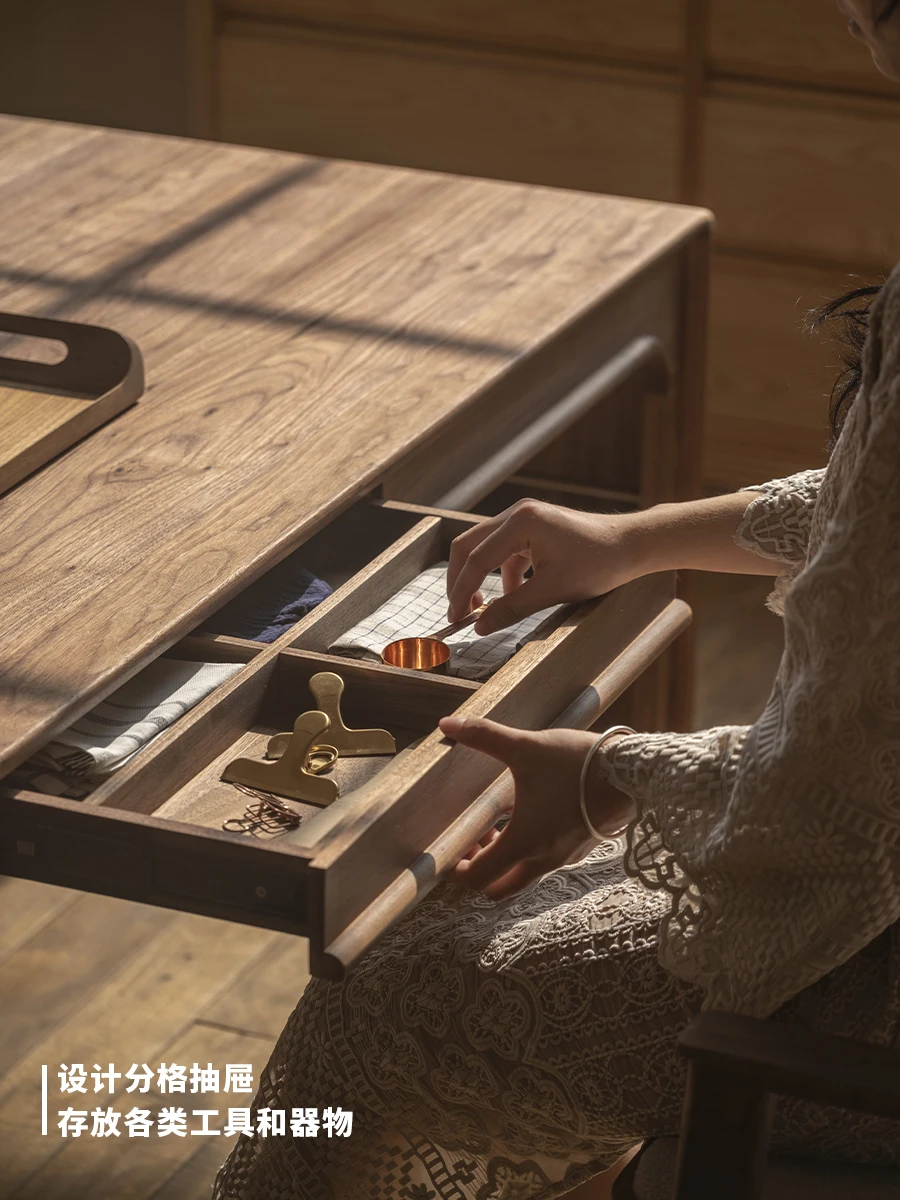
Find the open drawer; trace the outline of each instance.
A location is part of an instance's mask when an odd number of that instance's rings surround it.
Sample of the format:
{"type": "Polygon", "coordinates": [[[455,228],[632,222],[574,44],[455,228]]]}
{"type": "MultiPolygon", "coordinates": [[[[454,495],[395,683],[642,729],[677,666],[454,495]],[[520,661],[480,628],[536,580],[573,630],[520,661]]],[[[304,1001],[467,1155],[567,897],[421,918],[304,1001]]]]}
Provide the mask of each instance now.
{"type": "Polygon", "coordinates": [[[81,802],[6,787],[0,797],[0,872],[306,935],[313,974],[336,979],[429,890],[510,804],[509,783],[498,762],[443,739],[436,725],[445,713],[485,716],[522,728],[591,727],[689,623],[691,610],[675,596],[674,573],[647,576],[594,601],[559,613],[486,682],[479,684],[360,662],[329,653],[334,641],[427,567],[447,558],[450,541],[478,517],[394,502],[366,503],[338,519],[308,544],[312,557],[331,553],[335,593],[271,646],[194,634],[167,652],[176,656],[241,661],[240,671],[81,802]],[[260,837],[222,830],[224,820],[241,816],[248,798],[220,777],[226,764],[238,756],[260,757],[271,734],[290,729],[298,714],[315,707],[308,680],[321,671],[337,672],[345,682],[343,708],[349,725],[385,727],[396,736],[398,755],[339,760],[334,769],[341,795],[327,807],[293,804],[302,822],[293,830],[260,837]]]}

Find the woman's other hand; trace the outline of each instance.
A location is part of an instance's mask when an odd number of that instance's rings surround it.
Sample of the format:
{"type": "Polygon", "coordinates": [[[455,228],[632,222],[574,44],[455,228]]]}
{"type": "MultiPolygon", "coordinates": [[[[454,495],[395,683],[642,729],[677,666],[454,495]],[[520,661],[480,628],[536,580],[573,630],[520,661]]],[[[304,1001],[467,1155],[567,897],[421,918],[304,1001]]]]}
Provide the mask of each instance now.
{"type": "Polygon", "coordinates": [[[493,602],[475,625],[475,633],[485,635],[512,624],[543,609],[562,602],[577,602],[601,595],[639,575],[635,564],[629,516],[586,513],[534,500],[522,500],[494,518],[481,522],[452,541],[448,572],[449,621],[461,620],[477,605],[477,593],[488,573],[500,568],[505,594],[493,602]],[[533,575],[526,580],[527,569],[533,568],[533,575]]]}
{"type": "MultiPolygon", "coordinates": [[[[563,729],[534,732],[518,730],[484,719],[448,717],[440,721],[441,732],[458,743],[492,756],[510,769],[516,787],[510,819],[502,830],[491,830],[471,848],[448,876],[449,881],[480,891],[494,900],[507,899],[550,871],[585,854],[594,843],[582,820],[578,787],[586,753],[597,738],[595,734],[563,729]]],[[[597,771],[587,780],[588,813],[596,828],[611,836],[626,825],[634,813],[633,800],[604,781],[597,771]]]]}

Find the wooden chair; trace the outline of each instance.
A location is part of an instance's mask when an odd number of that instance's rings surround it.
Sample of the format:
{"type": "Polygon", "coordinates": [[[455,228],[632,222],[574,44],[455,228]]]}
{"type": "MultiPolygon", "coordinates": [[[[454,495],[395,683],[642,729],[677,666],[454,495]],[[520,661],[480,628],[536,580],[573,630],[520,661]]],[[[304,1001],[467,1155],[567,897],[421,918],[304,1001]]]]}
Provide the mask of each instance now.
{"type": "Polygon", "coordinates": [[[769,1132],[778,1095],[791,1096],[900,1120],[900,1051],[804,1030],[787,1024],[711,1012],[696,1019],[679,1038],[680,1049],[690,1060],[681,1136],[658,1138],[647,1144],[613,1186],[614,1200],[893,1200],[900,1198],[900,1168],[866,1166],[767,1155],[769,1132]]]}

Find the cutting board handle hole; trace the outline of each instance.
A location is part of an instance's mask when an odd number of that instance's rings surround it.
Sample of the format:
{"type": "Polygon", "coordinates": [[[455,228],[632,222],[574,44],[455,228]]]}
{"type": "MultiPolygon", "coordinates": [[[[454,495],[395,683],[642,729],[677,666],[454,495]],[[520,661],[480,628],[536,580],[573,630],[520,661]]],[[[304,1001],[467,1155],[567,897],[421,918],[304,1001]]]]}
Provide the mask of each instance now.
{"type": "Polygon", "coordinates": [[[62,341],[55,339],[0,332],[0,356],[49,365],[58,365],[68,357],[68,348],[62,341]]]}

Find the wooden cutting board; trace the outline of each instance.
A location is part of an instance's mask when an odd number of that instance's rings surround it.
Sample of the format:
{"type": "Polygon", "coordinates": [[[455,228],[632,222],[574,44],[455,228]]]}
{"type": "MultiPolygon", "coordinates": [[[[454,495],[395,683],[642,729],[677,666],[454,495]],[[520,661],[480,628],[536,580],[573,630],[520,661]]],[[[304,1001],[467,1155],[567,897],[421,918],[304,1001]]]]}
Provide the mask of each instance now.
{"type": "MultiPolygon", "coordinates": [[[[133,341],[109,329],[64,321],[0,312],[0,335],[13,335],[13,347],[30,357],[0,356],[0,493],[5,492],[41,466],[137,401],[143,390],[142,356],[133,341]],[[44,357],[42,348],[49,352],[59,348],[65,352],[60,361],[42,361],[30,356],[36,351],[44,357]]],[[[0,348],[5,349],[7,338],[1,339],[0,348]]]]}

